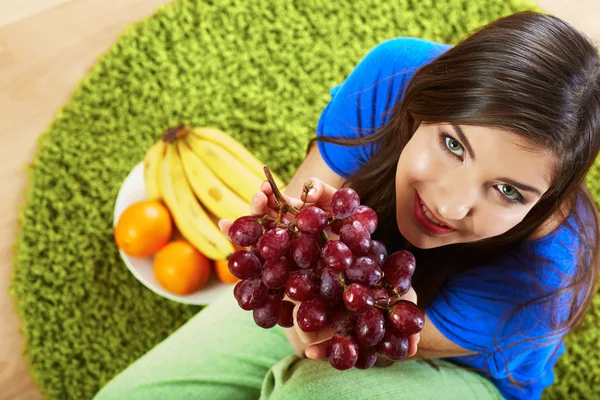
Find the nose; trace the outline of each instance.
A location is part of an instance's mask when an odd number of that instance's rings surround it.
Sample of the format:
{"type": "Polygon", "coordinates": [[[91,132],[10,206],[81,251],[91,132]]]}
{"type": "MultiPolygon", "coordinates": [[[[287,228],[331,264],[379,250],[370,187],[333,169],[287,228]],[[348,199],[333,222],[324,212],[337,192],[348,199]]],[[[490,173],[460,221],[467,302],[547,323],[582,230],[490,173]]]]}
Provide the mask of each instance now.
{"type": "Polygon", "coordinates": [[[456,173],[450,173],[445,176],[439,187],[437,202],[437,211],[441,218],[449,222],[461,220],[467,216],[472,209],[476,201],[478,190],[477,186],[464,170],[456,173]]]}

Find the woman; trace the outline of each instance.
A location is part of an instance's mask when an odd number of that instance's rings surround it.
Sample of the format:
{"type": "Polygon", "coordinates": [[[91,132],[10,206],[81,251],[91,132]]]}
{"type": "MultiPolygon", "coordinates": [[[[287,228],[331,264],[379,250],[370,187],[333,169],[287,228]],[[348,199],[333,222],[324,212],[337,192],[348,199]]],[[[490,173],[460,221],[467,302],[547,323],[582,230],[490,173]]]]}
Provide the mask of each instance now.
{"type": "MultiPolygon", "coordinates": [[[[426,315],[424,330],[411,338],[408,360],[365,370],[335,371],[325,359],[331,328],[309,335],[296,328],[262,330],[253,323],[251,314],[240,310],[230,293],[212,305],[114,379],[97,398],[340,398],[379,398],[396,395],[405,398],[483,399],[487,398],[536,399],[554,381],[553,366],[565,349],[563,337],[578,324],[593,298],[598,268],[597,211],[583,180],[600,149],[600,60],[595,45],[566,23],[550,15],[522,12],[500,19],[475,32],[454,47],[419,39],[397,38],[383,42],[370,51],[343,83],[331,89],[332,98],[318,121],[316,147],[309,143],[308,155],[285,190],[290,202],[298,203],[303,184],[310,179],[316,188],[308,195],[308,202],[325,208],[336,189],[351,186],[378,215],[380,224],[372,236],[385,244],[389,253],[404,248],[416,255],[417,267],[407,298],[416,302],[426,315]],[[421,359],[436,359],[435,367],[421,359]]],[[[271,186],[264,184],[253,200],[251,215],[263,215],[273,211],[274,200],[271,186]]],[[[221,230],[227,235],[232,221],[220,221],[221,230]]]]}

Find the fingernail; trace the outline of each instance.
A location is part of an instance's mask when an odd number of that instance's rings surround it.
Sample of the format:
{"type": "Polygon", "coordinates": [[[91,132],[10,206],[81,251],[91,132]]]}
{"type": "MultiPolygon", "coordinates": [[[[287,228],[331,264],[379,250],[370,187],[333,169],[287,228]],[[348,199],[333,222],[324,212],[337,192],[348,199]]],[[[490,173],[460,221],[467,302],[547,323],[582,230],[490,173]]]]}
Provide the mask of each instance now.
{"type": "Polygon", "coordinates": [[[311,358],[311,360],[314,356],[314,353],[312,348],[308,348],[305,350],[305,354],[307,358],[311,358]]]}

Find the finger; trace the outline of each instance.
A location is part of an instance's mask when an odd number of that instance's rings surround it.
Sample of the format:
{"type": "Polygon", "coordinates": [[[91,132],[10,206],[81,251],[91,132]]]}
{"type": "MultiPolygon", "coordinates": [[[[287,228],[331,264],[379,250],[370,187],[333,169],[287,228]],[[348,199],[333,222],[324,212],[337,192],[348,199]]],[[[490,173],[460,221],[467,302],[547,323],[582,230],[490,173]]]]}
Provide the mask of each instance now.
{"type": "Polygon", "coordinates": [[[327,340],[327,341],[313,345],[309,346],[305,351],[306,357],[315,360],[323,360],[328,358],[327,351],[330,341],[331,340],[327,340]]]}
{"type": "MultiPolygon", "coordinates": [[[[302,205],[302,201],[296,198],[291,197],[286,194],[282,193],[282,195],[285,201],[289,204],[299,209],[302,205]]],[[[269,208],[276,209],[278,202],[278,201],[275,195],[271,192],[271,193],[268,197],[268,202],[267,204],[269,208]]]]}
{"type": "Polygon", "coordinates": [[[218,222],[218,224],[219,228],[224,235],[230,240],[229,231],[232,224],[232,221],[231,221],[227,219],[220,219],[218,222]]]}
{"type": "Polygon", "coordinates": [[[267,197],[274,193],[271,186],[269,182],[267,181],[263,181],[260,187],[260,189],[267,197]]]}
{"type": "Polygon", "coordinates": [[[400,299],[410,301],[416,304],[417,304],[417,295],[415,291],[412,286],[411,286],[408,292],[402,296],[401,295],[400,299]]]}
{"type": "MultiPolygon", "coordinates": [[[[307,203],[313,203],[318,206],[322,208],[324,207],[328,208],[331,202],[333,195],[339,190],[334,187],[315,177],[312,177],[308,180],[312,183],[313,187],[308,193],[306,199],[307,203]]],[[[304,194],[299,198],[304,199],[304,194]]]]}
{"type": "Polygon", "coordinates": [[[409,341],[409,348],[408,355],[409,357],[413,357],[417,352],[418,348],[418,343],[420,340],[420,334],[416,333],[418,334],[411,335],[408,337],[409,341]]]}
{"type": "Polygon", "coordinates": [[[330,325],[328,325],[324,328],[318,331],[314,332],[306,332],[301,329],[298,325],[297,320],[297,315],[301,302],[299,302],[294,306],[293,313],[294,327],[297,331],[297,335],[302,342],[306,344],[314,344],[319,343],[325,341],[329,339],[333,336],[333,331],[330,325]]]}
{"type": "Polygon", "coordinates": [[[295,305],[301,303],[295,300],[293,300],[286,294],[288,293],[284,294],[283,300],[286,301],[293,303],[295,305]]]}
{"type": "Polygon", "coordinates": [[[273,218],[277,218],[277,212],[267,207],[267,199],[266,195],[262,192],[257,192],[253,197],[250,206],[250,215],[257,217],[263,217],[264,215],[268,215],[273,218]]]}

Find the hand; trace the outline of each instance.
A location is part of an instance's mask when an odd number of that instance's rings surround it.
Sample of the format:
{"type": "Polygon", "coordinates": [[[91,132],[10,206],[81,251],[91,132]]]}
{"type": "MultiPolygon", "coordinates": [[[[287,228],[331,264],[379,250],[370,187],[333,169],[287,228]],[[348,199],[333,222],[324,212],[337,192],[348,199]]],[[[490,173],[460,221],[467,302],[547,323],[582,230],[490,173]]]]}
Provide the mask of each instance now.
{"type": "MultiPolygon", "coordinates": [[[[311,359],[318,360],[327,359],[327,349],[329,342],[329,340],[333,335],[330,325],[322,330],[314,333],[312,333],[312,337],[319,340],[315,340],[311,343],[305,342],[307,345],[305,352],[306,357],[311,359]],[[327,337],[327,339],[322,340],[323,337],[327,337]]],[[[420,333],[408,336],[409,342],[409,350],[407,356],[412,357],[416,354],[420,337],[420,333]]],[[[411,301],[417,304],[417,296],[412,286],[409,291],[399,299],[411,301]]],[[[298,304],[297,304],[294,310],[294,327],[289,329],[295,328],[298,332],[302,330],[297,327],[296,319],[296,315],[298,304]]],[[[311,337],[306,333],[302,332],[305,335],[297,334],[301,339],[310,340],[311,337]]]]}
{"type": "Polygon", "coordinates": [[[287,338],[295,352],[298,356],[303,358],[306,357],[305,351],[309,345],[320,343],[324,341],[328,341],[333,335],[333,331],[329,325],[317,332],[305,332],[298,327],[297,318],[298,309],[302,303],[291,299],[286,294],[283,300],[296,304],[295,305],[293,311],[293,316],[294,326],[285,329],[285,333],[287,338]]]}
{"type": "MultiPolygon", "coordinates": [[[[249,215],[259,217],[266,215],[276,218],[278,214],[275,208],[276,198],[269,182],[265,181],[261,184],[260,191],[255,194],[251,202],[249,215]]],[[[309,190],[304,208],[312,206],[316,206],[322,209],[327,213],[330,211],[331,198],[338,189],[314,177],[309,179],[313,184],[313,188],[309,190]]],[[[304,193],[300,193],[300,199],[292,197],[282,192],[282,194],[286,202],[298,209],[303,206],[304,193]]],[[[224,235],[229,238],[229,230],[233,221],[226,219],[220,219],[218,225],[224,235]]],[[[288,212],[283,217],[290,222],[294,220],[294,215],[288,212]]]]}

